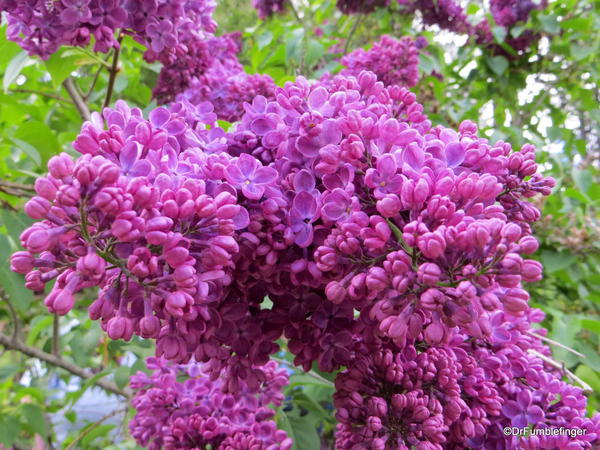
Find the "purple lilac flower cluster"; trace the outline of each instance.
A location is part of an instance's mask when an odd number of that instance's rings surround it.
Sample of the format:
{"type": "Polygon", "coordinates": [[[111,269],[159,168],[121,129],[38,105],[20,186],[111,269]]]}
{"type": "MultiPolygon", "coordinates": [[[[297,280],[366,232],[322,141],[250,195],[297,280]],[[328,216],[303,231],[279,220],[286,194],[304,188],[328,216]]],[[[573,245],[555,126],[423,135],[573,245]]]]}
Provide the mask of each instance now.
{"type": "Polygon", "coordinates": [[[337,8],[345,14],[356,14],[360,13],[365,14],[370,13],[374,11],[378,8],[389,6],[390,0],[337,0],[337,8]]]}
{"type": "Polygon", "coordinates": [[[275,412],[269,405],[280,406],[283,400],[282,387],[288,384],[288,376],[286,370],[279,370],[275,362],[271,362],[259,368],[262,378],[258,391],[251,391],[242,383],[237,391],[231,393],[221,379],[210,379],[204,371],[202,364],[192,363],[185,365],[177,365],[160,358],[148,358],[147,365],[151,371],[150,375],[140,372],[131,377],[131,386],[136,392],[131,402],[138,412],[129,424],[131,434],[139,444],[152,450],[165,449],[203,449],[208,447],[217,450],[238,450],[242,449],[273,450],[278,449],[287,450],[292,447],[292,441],[283,430],[278,430],[273,418],[275,412]]]}
{"type": "Polygon", "coordinates": [[[562,373],[546,365],[542,359],[550,354],[549,349],[541,344],[538,336],[544,336],[545,330],[531,328],[531,324],[543,320],[543,312],[531,310],[518,319],[500,311],[492,314],[492,333],[489,339],[476,339],[466,334],[457,334],[445,345],[429,346],[420,338],[402,348],[383,342],[362,351],[336,379],[337,392],[334,397],[339,424],[336,435],[336,449],[368,448],[379,449],[402,449],[419,448],[436,450],[469,448],[476,449],[592,449],[600,440],[600,414],[588,419],[585,415],[586,399],[581,389],[562,382],[562,373]],[[578,437],[552,436],[507,437],[503,431],[505,427],[527,428],[579,428],[583,433],[578,437]]]}
{"type": "Polygon", "coordinates": [[[397,40],[384,34],[381,39],[373,44],[372,48],[367,51],[360,48],[344,56],[340,62],[346,67],[340,74],[348,76],[358,76],[362,70],[367,70],[373,72],[387,86],[395,85],[411,87],[416,86],[418,79],[419,51],[412,38],[407,36],[397,40]]]}
{"type": "MultiPolygon", "coordinates": [[[[525,51],[531,44],[539,39],[540,35],[529,29],[522,30],[518,36],[513,36],[510,32],[513,26],[520,24],[524,24],[528,21],[532,11],[545,9],[547,5],[547,0],[543,0],[536,3],[530,0],[523,1],[515,0],[492,0],[490,6],[491,13],[496,24],[508,30],[505,42],[516,51],[525,51]]],[[[476,26],[474,31],[477,37],[477,41],[484,44],[493,45],[495,41],[488,21],[483,21],[476,26]]],[[[500,46],[495,45],[494,49],[509,56],[500,46]]]]}
{"type": "MultiPolygon", "coordinates": [[[[436,25],[443,29],[462,34],[473,35],[478,43],[489,47],[494,51],[508,53],[495,43],[494,37],[491,31],[491,25],[486,18],[474,26],[467,20],[467,16],[461,3],[454,0],[397,0],[402,14],[414,14],[418,11],[425,25],[436,25]]],[[[491,0],[490,9],[495,24],[504,28],[507,32],[505,42],[516,51],[524,51],[535,41],[539,39],[539,35],[529,30],[524,30],[516,38],[510,32],[513,27],[518,24],[526,24],[532,11],[544,9],[548,3],[544,0],[537,3],[530,0],[525,1],[515,0],[491,0]]]]}
{"type": "Polygon", "coordinates": [[[286,7],[287,0],[252,0],[252,4],[257,10],[259,17],[264,20],[274,15],[275,14],[279,14],[285,11],[286,7]]]}
{"type": "Polygon", "coordinates": [[[187,52],[190,44],[206,33],[212,33],[217,27],[211,16],[217,3],[212,0],[63,0],[56,1],[34,0],[20,1],[8,0],[0,0],[0,11],[8,14],[8,38],[17,42],[31,55],[38,55],[45,59],[63,45],[86,46],[94,39],[94,51],[105,52],[120,46],[115,34],[122,32],[130,34],[148,49],[146,54],[147,60],[173,61],[179,56],[187,52]]]}
{"type": "MultiPolygon", "coordinates": [[[[267,98],[273,98],[276,86],[270,75],[254,74],[247,74],[239,61],[237,56],[241,49],[241,38],[239,33],[232,33],[211,39],[208,43],[207,50],[210,49],[211,55],[205,54],[201,60],[208,61],[208,66],[201,75],[189,78],[186,83],[187,88],[175,98],[197,105],[208,101],[213,104],[218,119],[236,123],[244,114],[244,103],[250,102],[257,96],[263,96],[267,98]]],[[[162,74],[155,92],[163,91],[167,94],[158,96],[164,100],[171,98],[173,93],[173,87],[167,73],[163,79],[162,74]]],[[[176,73],[182,73],[181,69],[176,69],[176,73]]]]}
{"type": "Polygon", "coordinates": [[[100,286],[100,294],[88,310],[113,339],[129,339],[134,333],[157,341],[157,354],[175,362],[200,361],[212,377],[220,376],[228,391],[259,389],[263,376],[260,369],[279,348],[276,342],[283,334],[296,364],[308,371],[315,362],[325,372],[347,367],[338,377],[335,401],[340,422],[337,436],[339,448],[358,449],[367,441],[375,448],[508,448],[512,439],[501,435],[501,425],[526,421],[540,427],[573,422],[589,431],[575,442],[585,449],[598,440],[598,417],[586,420],[584,392],[561,381],[562,374],[538,356],[550,354],[532,334],[531,324],[542,319],[528,304],[529,296],[522,283],[537,281],[543,276],[541,264],[526,257],[538,249],[530,224],[541,217],[529,198],[549,194],[555,182],[538,174],[532,145],[514,151],[509,144],[478,137],[476,125],[466,120],[456,130],[432,125],[408,88],[383,84],[372,72],[361,72],[357,77],[340,75],[324,83],[310,83],[301,77],[277,90],[272,100],[257,95],[228,134],[214,125],[215,116],[208,104],[193,105],[185,101],[152,111],[148,119],[121,103],[85,124],[74,146],[84,155],[74,161],[64,154],[49,161],[49,175],[36,181],[37,196],[27,203],[26,212],[38,222],[21,234],[26,251],[12,255],[12,269],[26,274],[26,286],[39,292],[52,278],[57,280],[45,303],[53,311],[63,315],[74,306],[74,294],[85,287],[100,286]]]}

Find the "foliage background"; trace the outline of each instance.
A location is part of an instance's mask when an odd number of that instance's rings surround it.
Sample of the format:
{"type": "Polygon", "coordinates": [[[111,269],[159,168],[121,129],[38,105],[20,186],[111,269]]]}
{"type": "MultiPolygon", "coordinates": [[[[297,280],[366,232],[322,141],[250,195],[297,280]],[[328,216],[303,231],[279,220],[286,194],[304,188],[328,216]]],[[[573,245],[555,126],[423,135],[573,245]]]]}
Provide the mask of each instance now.
{"type": "MultiPolygon", "coordinates": [[[[434,123],[455,126],[464,119],[474,120],[488,137],[510,141],[515,147],[529,141],[537,146],[544,171],[559,180],[553,195],[541,205],[544,218],[534,228],[542,243],[536,257],[544,263],[544,281],[530,286],[534,305],[546,311],[550,338],[578,352],[581,356],[553,343],[554,358],[594,389],[589,402],[590,411],[598,409],[600,398],[600,147],[600,94],[598,88],[600,61],[600,4],[591,0],[550,1],[547,9],[535,12],[527,25],[543,35],[527,54],[516,57],[494,53],[463,38],[434,28],[424,29],[418,18],[399,15],[394,5],[370,15],[344,16],[335,9],[335,0],[294,0],[294,10],[261,23],[249,0],[220,0],[216,15],[220,33],[242,30],[245,42],[242,60],[248,73],[269,73],[280,86],[297,75],[316,78],[326,71],[337,71],[340,52],[372,44],[381,34],[425,36],[430,44],[420,54],[420,83],[412,89],[434,123]]],[[[28,57],[17,45],[5,39],[5,25],[0,30],[0,316],[1,343],[21,342],[19,351],[7,344],[0,355],[0,447],[113,449],[137,448],[127,434],[128,410],[125,395],[129,375],[142,367],[142,358],[152,353],[151,343],[136,337],[129,343],[109,341],[83,308],[93,298],[83,293],[81,306],[59,320],[49,315],[41,300],[23,287],[22,277],[11,272],[7,263],[10,254],[18,249],[19,234],[31,221],[20,211],[36,177],[45,172],[45,164],[52,155],[65,151],[75,154],[70,145],[83,122],[65,87],[64,80],[72,80],[91,111],[100,111],[109,79],[108,58],[81,49],[65,48],[46,61],[28,57]],[[73,367],[83,370],[84,379],[73,374],[73,367]]],[[[332,377],[314,372],[307,374],[294,373],[287,391],[288,401],[276,414],[279,422],[303,449],[330,448],[335,424],[331,403],[332,377]]],[[[143,48],[129,38],[125,38],[113,100],[120,98],[147,111],[156,105],[150,97],[160,67],[142,61],[143,48]]],[[[486,2],[471,1],[466,11],[474,21],[486,14],[486,2]]],[[[278,357],[284,364],[291,359],[284,351],[278,357]]]]}

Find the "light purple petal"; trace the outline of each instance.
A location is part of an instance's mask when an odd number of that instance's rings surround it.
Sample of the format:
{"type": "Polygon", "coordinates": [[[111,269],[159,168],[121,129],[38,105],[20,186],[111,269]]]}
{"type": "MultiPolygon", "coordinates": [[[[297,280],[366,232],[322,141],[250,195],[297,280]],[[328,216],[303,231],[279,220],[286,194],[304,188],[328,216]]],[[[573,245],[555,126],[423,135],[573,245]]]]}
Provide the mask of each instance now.
{"type": "Polygon", "coordinates": [[[327,90],[323,87],[319,86],[310,93],[308,99],[308,104],[310,108],[317,110],[325,104],[328,98],[328,94],[327,90]]]}
{"type": "Polygon", "coordinates": [[[257,169],[259,168],[260,164],[254,157],[248,154],[244,153],[238,159],[236,163],[244,177],[250,179],[254,179],[254,175],[257,169]]]}
{"type": "Polygon", "coordinates": [[[312,243],[314,235],[313,231],[313,227],[310,225],[305,223],[301,223],[297,228],[294,242],[301,248],[308,247],[312,243]]]}
{"type": "Polygon", "coordinates": [[[172,120],[167,123],[164,127],[169,134],[176,136],[184,132],[186,127],[186,125],[184,121],[180,119],[175,119],[177,120],[172,120]]]}
{"type": "Polygon", "coordinates": [[[378,159],[377,164],[377,170],[381,175],[382,179],[387,179],[397,172],[397,166],[396,161],[393,155],[389,154],[384,154],[378,159]]]}
{"type": "Polygon", "coordinates": [[[163,127],[162,126],[167,123],[171,116],[171,113],[167,109],[163,107],[159,107],[150,112],[149,117],[151,124],[157,128],[163,127]]]}
{"type": "Polygon", "coordinates": [[[517,395],[517,402],[520,407],[522,410],[526,410],[531,404],[532,400],[532,396],[530,391],[526,389],[522,389],[517,395]]]}
{"type": "Polygon", "coordinates": [[[119,159],[122,167],[125,172],[129,172],[129,171],[137,160],[139,156],[139,148],[137,142],[130,141],[122,148],[119,155],[119,159]]]}
{"type": "Polygon", "coordinates": [[[519,406],[515,401],[508,401],[503,405],[502,409],[502,413],[508,418],[511,418],[521,414],[522,410],[519,406]]]}
{"type": "Polygon", "coordinates": [[[276,180],[278,176],[278,172],[274,168],[270,167],[260,167],[256,172],[253,178],[253,182],[257,184],[271,184],[276,180]]]}
{"type": "Polygon", "coordinates": [[[456,167],[460,165],[464,160],[465,154],[465,150],[463,146],[459,143],[449,143],[446,147],[445,151],[447,163],[449,167],[456,167]]]}
{"type": "Polygon", "coordinates": [[[152,166],[150,162],[144,159],[145,160],[140,160],[136,161],[131,170],[129,175],[135,177],[146,177],[151,174],[152,170],[152,166]]]}
{"type": "Polygon", "coordinates": [[[306,136],[302,136],[297,139],[296,144],[297,150],[305,156],[309,157],[313,157],[317,156],[318,152],[322,147],[321,142],[317,139],[310,139],[306,136]]]}
{"type": "Polygon", "coordinates": [[[241,185],[246,180],[244,176],[241,172],[238,166],[231,164],[225,168],[225,173],[226,179],[231,183],[236,186],[241,185]]]}
{"type": "Polygon", "coordinates": [[[259,200],[262,196],[264,192],[264,187],[251,183],[249,184],[242,184],[242,192],[248,199],[259,200]]]}
{"type": "Polygon", "coordinates": [[[409,145],[402,151],[402,156],[403,162],[407,164],[416,170],[420,170],[423,166],[424,159],[424,155],[423,151],[419,146],[415,145],[409,145]]]}
{"type": "Polygon", "coordinates": [[[527,411],[527,418],[529,422],[529,423],[536,424],[544,419],[544,415],[543,411],[539,406],[535,405],[530,407],[527,411]]]}
{"type": "Polygon", "coordinates": [[[303,218],[308,219],[313,219],[317,211],[317,202],[314,196],[307,192],[302,191],[295,196],[293,201],[292,208],[298,212],[303,218]]]}
{"type": "Polygon", "coordinates": [[[298,192],[303,191],[310,192],[314,190],[316,185],[314,177],[311,172],[305,169],[300,170],[294,177],[293,183],[294,189],[298,192]]]}

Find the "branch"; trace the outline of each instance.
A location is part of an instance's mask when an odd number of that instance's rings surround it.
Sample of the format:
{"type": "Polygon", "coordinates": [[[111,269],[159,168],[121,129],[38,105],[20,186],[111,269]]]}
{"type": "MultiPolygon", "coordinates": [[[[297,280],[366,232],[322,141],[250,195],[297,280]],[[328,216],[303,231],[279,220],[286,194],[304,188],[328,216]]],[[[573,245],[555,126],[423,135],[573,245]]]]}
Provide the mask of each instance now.
{"type": "Polygon", "coordinates": [[[110,74],[108,84],[107,91],[103,107],[104,108],[108,107],[110,103],[114,88],[116,77],[119,71],[118,65],[120,53],[120,47],[124,36],[120,34],[118,41],[118,47],[115,47],[114,51],[112,64],[110,70],[110,74]]]}
{"type": "Polygon", "coordinates": [[[127,408],[122,408],[114,411],[104,416],[97,421],[89,425],[64,449],[69,450],[75,448],[76,444],[101,424],[107,420],[124,412],[126,417],[127,408]]]}
{"type": "Polygon", "coordinates": [[[67,103],[71,103],[71,101],[57,94],[42,91],[27,89],[10,89],[9,92],[12,93],[17,93],[32,94],[41,96],[56,100],[62,102],[67,103]]]}
{"type": "MultiPolygon", "coordinates": [[[[74,364],[64,360],[54,355],[45,352],[37,348],[29,346],[17,339],[12,339],[0,332],[0,344],[7,349],[17,351],[50,364],[54,366],[59,367],[74,375],[86,380],[91,378],[95,375],[74,364]]],[[[123,390],[117,387],[117,385],[111,381],[100,379],[93,382],[98,386],[108,391],[126,398],[130,398],[131,394],[129,390],[123,390]]]]}
{"type": "Polygon", "coordinates": [[[531,336],[537,338],[550,344],[555,345],[568,351],[573,353],[582,358],[586,358],[586,355],[583,354],[563,344],[540,334],[539,334],[532,330],[529,330],[525,332],[531,336]]]}
{"type": "Polygon", "coordinates": [[[347,54],[350,46],[351,41],[358,27],[364,16],[364,14],[360,12],[352,27],[346,40],[346,42],[344,48],[344,54],[347,54]]]}
{"type": "Polygon", "coordinates": [[[52,350],[52,354],[60,358],[60,316],[56,313],[54,313],[53,323],[53,327],[52,350]]]}
{"type": "Polygon", "coordinates": [[[0,289],[0,298],[7,304],[13,323],[13,330],[11,338],[12,341],[17,341],[20,330],[20,321],[16,311],[10,299],[6,294],[6,292],[2,289],[0,289]]]}
{"type": "Polygon", "coordinates": [[[582,387],[583,391],[587,393],[592,393],[593,391],[592,387],[569,370],[565,367],[564,362],[560,363],[552,359],[533,349],[528,349],[528,353],[538,358],[555,368],[562,371],[564,375],[572,381],[578,384],[582,387]]]}
{"type": "Polygon", "coordinates": [[[68,77],[63,83],[63,86],[68,93],[72,100],[72,102],[78,111],[81,117],[84,121],[88,121],[91,119],[91,115],[89,109],[87,105],[81,96],[72,78],[68,77]]]}
{"type": "Polygon", "coordinates": [[[0,186],[3,186],[20,190],[35,192],[35,189],[33,185],[25,184],[18,183],[0,179],[0,186]]]}

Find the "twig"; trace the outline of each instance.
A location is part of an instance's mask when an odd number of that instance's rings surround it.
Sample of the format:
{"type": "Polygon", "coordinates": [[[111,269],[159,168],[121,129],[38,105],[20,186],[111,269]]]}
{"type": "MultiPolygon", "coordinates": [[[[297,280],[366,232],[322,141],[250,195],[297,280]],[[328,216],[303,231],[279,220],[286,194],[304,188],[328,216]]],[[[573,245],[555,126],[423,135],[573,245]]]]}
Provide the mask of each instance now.
{"type": "Polygon", "coordinates": [[[20,321],[15,309],[9,297],[8,297],[3,289],[0,289],[0,298],[7,304],[13,323],[13,330],[11,340],[15,342],[17,341],[20,330],[20,321]]]}
{"type": "MultiPolygon", "coordinates": [[[[70,373],[83,379],[88,379],[93,378],[94,374],[74,364],[64,360],[54,355],[45,352],[37,348],[29,346],[17,339],[12,339],[8,336],[0,332],[0,344],[8,349],[17,351],[55,366],[63,369],[70,373]]],[[[130,398],[131,394],[129,390],[125,390],[118,388],[116,384],[111,381],[100,379],[94,381],[94,384],[108,391],[126,398],[130,398]]]]}
{"type": "Polygon", "coordinates": [[[120,33],[118,40],[118,46],[114,49],[112,65],[111,66],[110,73],[106,95],[104,102],[103,107],[104,108],[108,107],[110,103],[114,88],[116,77],[119,71],[118,65],[119,61],[120,52],[120,48],[123,38],[123,37],[120,33]]]}
{"type": "Polygon", "coordinates": [[[33,185],[17,183],[15,182],[0,179],[0,186],[4,186],[21,190],[30,191],[34,193],[35,189],[33,185]]]}
{"type": "Polygon", "coordinates": [[[347,54],[350,46],[351,41],[359,25],[362,20],[364,15],[360,13],[357,18],[353,25],[347,38],[346,41],[344,48],[344,54],[347,54]]]}
{"type": "Polygon", "coordinates": [[[0,203],[2,208],[7,209],[8,209],[14,212],[18,212],[20,210],[9,203],[9,202],[4,199],[1,199],[0,197],[0,203]]]}
{"type": "Polygon", "coordinates": [[[52,352],[56,357],[60,357],[60,316],[55,313],[53,320],[53,331],[52,348],[52,352]]]}
{"type": "Polygon", "coordinates": [[[101,424],[107,420],[122,413],[126,413],[128,408],[121,408],[110,413],[104,416],[97,421],[89,425],[64,449],[66,450],[70,450],[74,448],[77,443],[87,436],[87,435],[101,424]]]}
{"type": "Polygon", "coordinates": [[[575,374],[565,367],[564,363],[560,363],[552,359],[533,349],[528,349],[528,353],[539,358],[543,361],[552,366],[560,370],[572,381],[578,383],[582,387],[584,391],[588,393],[592,393],[593,391],[592,387],[584,381],[579,378],[575,374]]]}
{"type": "MultiPolygon", "coordinates": [[[[105,67],[105,65],[101,64],[95,74],[87,93],[85,94],[84,99],[87,103],[99,78],[99,76],[102,71],[105,67]]],[[[107,55],[104,61],[107,63],[109,58],[109,55],[107,55]]]]}
{"type": "MultiPolygon", "coordinates": [[[[328,380],[317,373],[312,371],[303,372],[310,376],[330,386],[335,387],[334,383],[329,380],[328,380]]],[[[271,359],[281,364],[285,364],[291,368],[295,368],[294,364],[291,362],[284,359],[272,356],[271,355],[271,359]]]]}
{"type": "Polygon", "coordinates": [[[91,115],[89,109],[87,105],[81,96],[72,78],[68,77],[63,83],[63,86],[68,93],[72,100],[72,102],[78,111],[80,115],[83,120],[88,121],[91,119],[91,115]]]}
{"type": "Polygon", "coordinates": [[[573,353],[582,358],[586,358],[586,355],[583,354],[559,342],[553,340],[545,336],[543,336],[531,330],[529,330],[525,332],[533,337],[535,337],[541,340],[557,346],[562,348],[568,351],[573,353]]]}
{"type": "Polygon", "coordinates": [[[28,89],[12,89],[8,92],[13,93],[19,93],[39,95],[45,97],[59,101],[67,103],[71,103],[71,101],[57,94],[52,93],[48,92],[34,90],[28,89]]]}

